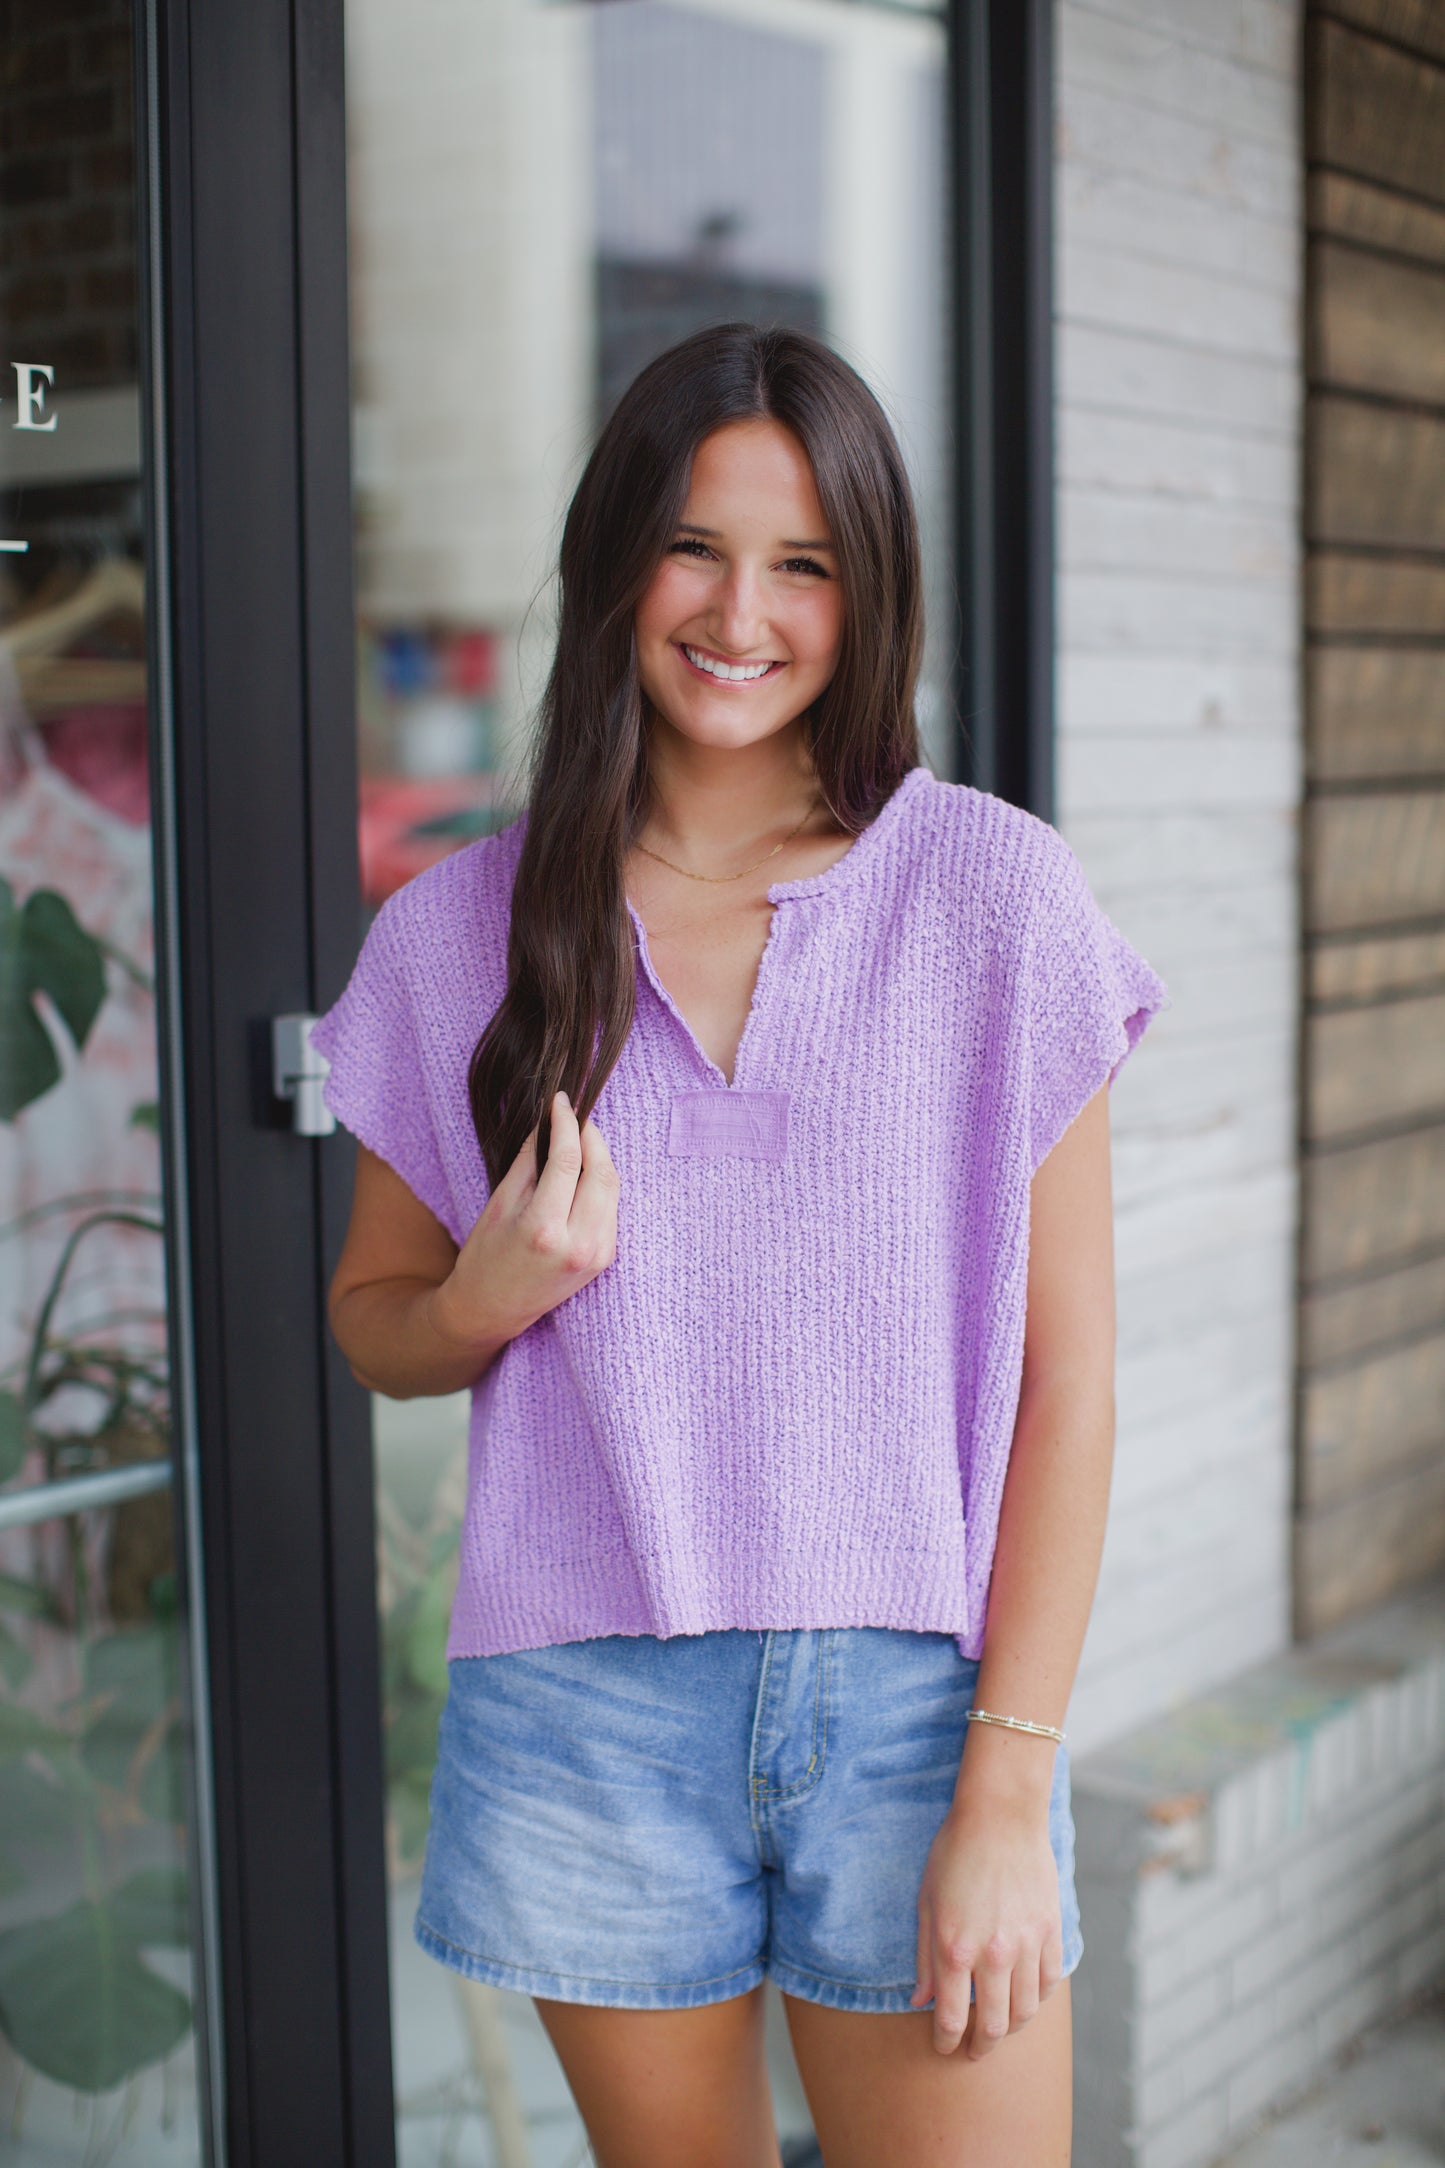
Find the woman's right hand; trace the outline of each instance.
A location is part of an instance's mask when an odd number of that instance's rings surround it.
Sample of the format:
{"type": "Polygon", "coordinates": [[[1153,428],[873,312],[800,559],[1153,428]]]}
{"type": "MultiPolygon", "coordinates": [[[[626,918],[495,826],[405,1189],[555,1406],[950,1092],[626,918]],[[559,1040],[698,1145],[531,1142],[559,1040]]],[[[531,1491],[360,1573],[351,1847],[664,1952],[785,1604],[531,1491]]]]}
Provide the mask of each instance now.
{"type": "Polygon", "coordinates": [[[492,1350],[509,1341],[604,1271],[615,1257],[620,1181],[605,1140],[590,1118],[581,1129],[567,1095],[559,1091],[552,1101],[550,1146],[545,1168],[537,1175],[537,1128],[531,1132],[468,1235],[448,1278],[435,1288],[427,1305],[430,1325],[440,1340],[462,1349],[492,1350]]]}

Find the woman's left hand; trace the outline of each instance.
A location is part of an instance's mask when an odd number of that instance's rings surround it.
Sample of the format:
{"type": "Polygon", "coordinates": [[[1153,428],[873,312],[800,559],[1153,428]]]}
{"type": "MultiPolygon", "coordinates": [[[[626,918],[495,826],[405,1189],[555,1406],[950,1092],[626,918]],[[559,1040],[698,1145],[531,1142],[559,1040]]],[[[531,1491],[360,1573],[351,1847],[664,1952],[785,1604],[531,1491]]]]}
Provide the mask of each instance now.
{"type": "Polygon", "coordinates": [[[1062,1929],[1057,1867],[1049,1837],[1047,1804],[963,1798],[956,1800],[933,1842],[920,1889],[916,1988],[910,2001],[920,2010],[932,1997],[934,2046],[946,2055],[962,2046],[976,2060],[1030,2020],[1059,1983],[1062,1969],[1062,1929]]]}

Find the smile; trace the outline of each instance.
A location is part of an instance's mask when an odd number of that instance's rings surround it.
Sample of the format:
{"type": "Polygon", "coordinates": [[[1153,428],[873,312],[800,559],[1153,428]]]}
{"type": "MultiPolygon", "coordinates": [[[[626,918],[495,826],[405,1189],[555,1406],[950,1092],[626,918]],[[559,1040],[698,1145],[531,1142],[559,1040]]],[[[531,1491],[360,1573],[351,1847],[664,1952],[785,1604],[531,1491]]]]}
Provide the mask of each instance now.
{"type": "Polygon", "coordinates": [[[742,683],[757,681],[784,665],[774,660],[743,664],[730,664],[703,651],[680,643],[680,651],[694,669],[719,682],[742,683]]]}

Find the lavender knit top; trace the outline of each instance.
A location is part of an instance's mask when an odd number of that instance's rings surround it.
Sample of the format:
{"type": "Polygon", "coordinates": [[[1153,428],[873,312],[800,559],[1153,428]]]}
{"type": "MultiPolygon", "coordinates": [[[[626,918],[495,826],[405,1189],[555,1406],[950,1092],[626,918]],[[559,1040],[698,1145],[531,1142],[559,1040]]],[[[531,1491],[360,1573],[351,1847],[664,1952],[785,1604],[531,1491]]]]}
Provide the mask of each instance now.
{"type": "MultiPolygon", "coordinates": [[[[486,1654],[606,1635],[869,1625],[947,1632],[978,1657],[1022,1368],[1030,1177],[1087,1100],[1111,1077],[1165,997],[1161,982],[1095,904],[1074,854],[1051,827],[1005,802],[915,768],[840,860],[820,874],[769,888],[775,909],[730,1087],[656,977],[636,913],[637,1007],[631,1035],[593,1113],[620,1173],[617,1256],[604,1272],[510,1343],[473,1389],[468,1492],[448,1655],[486,1654]]],[[[431,867],[386,900],[344,992],[311,1035],[331,1065],[324,1096],[339,1119],[396,1170],[460,1245],[490,1194],[467,1103],[469,1056],[503,994],[510,894],[524,821],[431,867]]]]}

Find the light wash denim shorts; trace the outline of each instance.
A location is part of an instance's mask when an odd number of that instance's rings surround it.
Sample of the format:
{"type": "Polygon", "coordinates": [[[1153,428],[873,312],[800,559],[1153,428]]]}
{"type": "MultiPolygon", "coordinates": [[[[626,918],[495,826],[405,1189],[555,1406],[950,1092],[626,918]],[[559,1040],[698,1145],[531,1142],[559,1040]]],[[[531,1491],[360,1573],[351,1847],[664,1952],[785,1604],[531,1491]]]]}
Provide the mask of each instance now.
{"type": "MultiPolygon", "coordinates": [[[[670,1638],[614,1636],[450,1663],[415,1937],[439,1961],[476,1980],[558,2001],[628,2008],[685,2008],[741,1995],[769,1976],[787,1993],[829,2007],[866,2012],[905,2012],[915,1984],[917,1897],[929,1847],[952,1799],[978,1667],[949,1635],[874,1628],[721,1632],[670,1638]]],[[[1056,1746],[1048,1828],[1058,1867],[1065,1974],[1082,1956],[1066,1747],[1056,1746]]]]}

